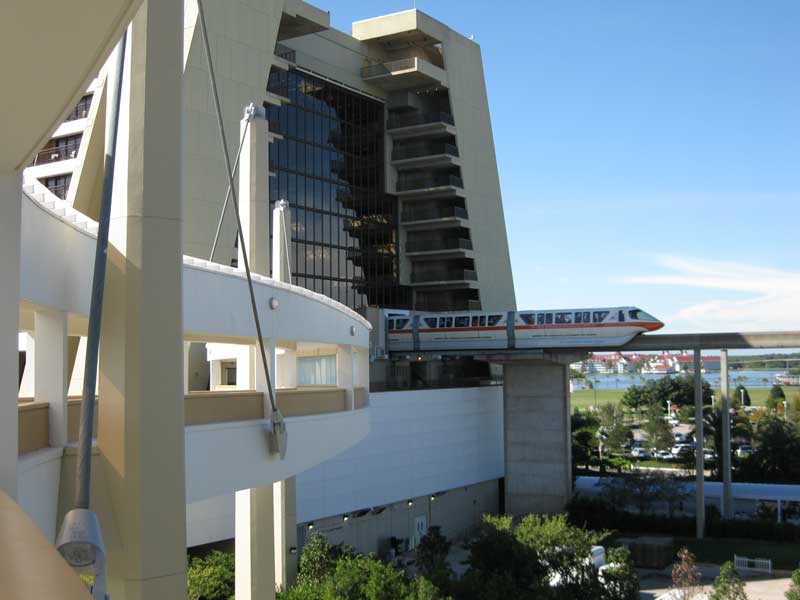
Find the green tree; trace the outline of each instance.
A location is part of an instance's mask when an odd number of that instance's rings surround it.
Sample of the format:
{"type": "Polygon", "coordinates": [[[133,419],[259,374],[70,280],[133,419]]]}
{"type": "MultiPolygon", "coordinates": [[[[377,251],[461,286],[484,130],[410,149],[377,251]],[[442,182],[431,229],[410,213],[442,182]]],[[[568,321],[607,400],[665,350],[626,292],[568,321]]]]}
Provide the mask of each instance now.
{"type": "Polygon", "coordinates": [[[596,433],[599,426],[599,421],[592,413],[575,410],[571,417],[572,447],[572,452],[573,472],[577,473],[578,467],[583,466],[587,467],[594,462],[598,444],[596,433]]]}
{"type": "Polygon", "coordinates": [[[315,532],[310,535],[303,548],[300,558],[297,581],[311,584],[317,587],[334,572],[338,560],[344,555],[353,555],[352,548],[330,544],[322,533],[315,532]]]}
{"type": "Polygon", "coordinates": [[[648,406],[652,402],[646,388],[642,386],[634,385],[626,389],[621,398],[621,403],[631,411],[634,412],[638,412],[648,406]]]}
{"type": "Polygon", "coordinates": [[[621,452],[626,442],[633,439],[633,436],[629,426],[625,422],[625,416],[624,412],[620,406],[616,404],[604,404],[599,411],[599,419],[607,434],[607,438],[604,443],[605,448],[613,452],[621,452]]]}
{"type": "Polygon", "coordinates": [[[754,433],[755,451],[742,462],[741,469],[743,480],[747,481],[769,483],[796,483],[800,478],[800,433],[796,424],[773,415],[767,415],[760,420],[754,433]]]}
{"type": "Polygon", "coordinates": [[[649,446],[658,450],[667,450],[673,445],[674,439],[671,427],[664,417],[664,411],[655,404],[651,404],[648,409],[642,428],[647,438],[649,446]]]}
{"type": "Polygon", "coordinates": [[[792,576],[791,578],[792,582],[789,590],[785,594],[786,600],[800,600],[800,567],[792,572],[792,576]]]}
{"type": "Polygon", "coordinates": [[[214,550],[204,557],[192,557],[189,561],[187,577],[188,581],[188,594],[189,600],[232,600],[234,596],[234,557],[233,553],[214,550]]]}
{"type": "Polygon", "coordinates": [[[447,558],[452,544],[441,532],[440,527],[433,525],[421,539],[415,550],[415,562],[419,573],[440,589],[445,589],[452,575],[447,558]]]}
{"type": "Polygon", "coordinates": [[[747,600],[743,582],[739,574],[734,568],[732,563],[728,561],[721,566],[720,574],[716,577],[712,586],[712,592],[708,600],[747,600]]]}
{"type": "MultiPolygon", "coordinates": [[[[704,411],[704,435],[707,440],[711,440],[716,453],[717,459],[712,466],[712,479],[719,479],[721,476],[721,465],[723,453],[722,424],[723,413],[720,407],[708,408],[704,411]]],[[[752,436],[752,428],[748,419],[738,414],[730,416],[731,438],[741,438],[750,439],[752,436]]],[[[694,429],[692,433],[694,436],[694,429]]]]}
{"type": "Polygon", "coordinates": [[[787,413],[786,418],[796,424],[800,424],[800,393],[795,393],[788,399],[788,409],[787,413]]]}

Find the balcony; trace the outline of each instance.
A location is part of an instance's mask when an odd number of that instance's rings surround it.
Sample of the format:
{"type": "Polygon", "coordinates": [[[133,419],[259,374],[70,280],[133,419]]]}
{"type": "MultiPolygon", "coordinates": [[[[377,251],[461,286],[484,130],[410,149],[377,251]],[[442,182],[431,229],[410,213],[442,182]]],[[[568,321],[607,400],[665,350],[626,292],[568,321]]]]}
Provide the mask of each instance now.
{"type": "Polygon", "coordinates": [[[40,151],[35,155],[33,160],[29,166],[38,166],[55,162],[67,160],[76,158],[79,150],[79,142],[76,144],[71,144],[61,147],[47,148],[40,151]]]}
{"type": "Polygon", "coordinates": [[[444,70],[420,57],[410,57],[389,62],[370,65],[362,68],[361,73],[362,79],[387,91],[433,87],[447,87],[447,76],[444,70]]]}
{"type": "Polygon", "coordinates": [[[454,120],[451,114],[443,112],[424,113],[416,112],[400,113],[391,114],[387,122],[387,132],[396,139],[412,138],[432,136],[440,136],[444,134],[455,135],[456,130],[454,124],[454,120]]]}
{"type": "Polygon", "coordinates": [[[279,58],[290,63],[296,63],[296,51],[278,42],[275,47],[274,55],[279,58]]]}
{"type": "Polygon", "coordinates": [[[401,197],[430,198],[434,197],[463,196],[463,180],[457,176],[445,173],[401,173],[397,182],[397,195],[401,197]]]}
{"type": "Polygon", "coordinates": [[[468,283],[477,281],[477,276],[476,271],[469,269],[449,269],[445,270],[439,270],[425,271],[418,273],[412,273],[411,278],[411,285],[420,286],[430,286],[437,285],[450,286],[468,283]]]}
{"type": "Polygon", "coordinates": [[[410,168],[421,168],[433,166],[458,166],[460,163],[458,159],[459,151],[455,144],[443,142],[418,142],[395,146],[392,153],[392,163],[397,169],[410,168]]]}
{"type": "Polygon", "coordinates": [[[442,207],[430,207],[408,208],[404,209],[402,213],[402,223],[409,224],[417,222],[431,221],[445,219],[468,219],[468,214],[466,209],[458,206],[446,206],[442,207]]]}
{"type": "Polygon", "coordinates": [[[406,255],[454,250],[472,250],[473,246],[471,240],[463,238],[443,238],[441,239],[406,242],[406,255]]]}

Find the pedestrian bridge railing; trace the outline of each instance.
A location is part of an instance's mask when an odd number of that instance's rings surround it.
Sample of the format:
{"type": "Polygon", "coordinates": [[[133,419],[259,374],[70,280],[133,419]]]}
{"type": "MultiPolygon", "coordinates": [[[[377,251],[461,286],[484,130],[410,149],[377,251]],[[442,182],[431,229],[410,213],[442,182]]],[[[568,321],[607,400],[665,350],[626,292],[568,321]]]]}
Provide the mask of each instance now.
{"type": "Polygon", "coordinates": [[[772,561],[768,559],[752,558],[736,555],[734,555],[734,568],[741,571],[748,571],[763,572],[768,574],[772,574],[772,561]]]}

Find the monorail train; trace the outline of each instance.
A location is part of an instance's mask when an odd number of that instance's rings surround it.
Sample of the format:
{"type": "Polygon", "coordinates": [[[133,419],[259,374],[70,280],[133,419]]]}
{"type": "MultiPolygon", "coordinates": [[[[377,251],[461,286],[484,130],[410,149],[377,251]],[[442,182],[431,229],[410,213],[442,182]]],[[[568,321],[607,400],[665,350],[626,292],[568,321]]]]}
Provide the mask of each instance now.
{"type": "Polygon", "coordinates": [[[581,348],[621,346],[642,332],[659,330],[665,324],[637,307],[615,307],[534,311],[425,313],[392,311],[387,314],[386,330],[388,351],[460,350],[468,349],[581,348]]]}

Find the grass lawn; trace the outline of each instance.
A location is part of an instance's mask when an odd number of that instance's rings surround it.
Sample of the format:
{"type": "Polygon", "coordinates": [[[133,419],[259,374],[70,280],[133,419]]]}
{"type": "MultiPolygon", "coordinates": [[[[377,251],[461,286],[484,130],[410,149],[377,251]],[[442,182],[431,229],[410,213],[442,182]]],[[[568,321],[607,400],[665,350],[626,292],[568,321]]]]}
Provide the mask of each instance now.
{"type": "MultiPolygon", "coordinates": [[[[601,390],[577,390],[572,393],[571,398],[572,409],[585,409],[595,404],[595,398],[598,406],[610,403],[618,403],[621,399],[625,391],[624,389],[605,389],[601,390]]],[[[765,406],[770,387],[750,387],[748,390],[753,406],[765,406]]],[[[787,398],[794,394],[800,393],[799,388],[784,387],[784,392],[787,398]]],[[[715,398],[719,399],[721,396],[720,390],[714,390],[715,398]]],[[[735,386],[731,385],[731,392],[735,390],[735,386]]]]}
{"type": "Polygon", "coordinates": [[[796,569],[800,560],[800,543],[781,543],[762,540],[740,539],[710,539],[698,540],[691,538],[675,538],[676,547],[686,547],[696,555],[698,562],[717,564],[721,564],[726,561],[732,561],[734,553],[751,558],[760,558],[771,559],[773,563],[773,568],[789,570],[796,569]]]}

